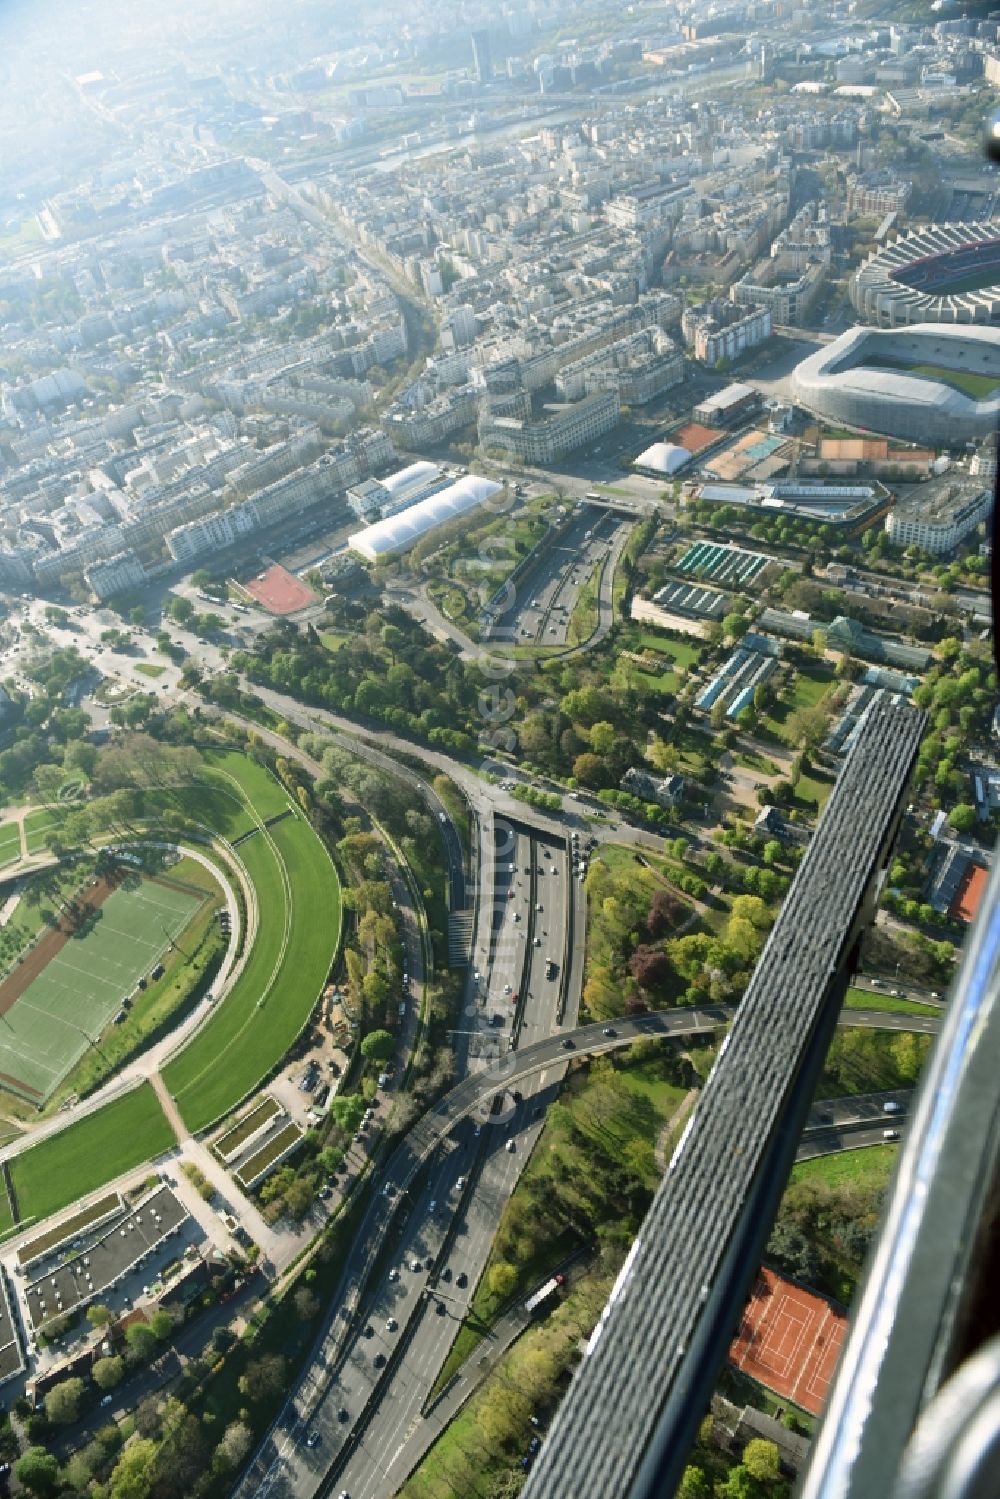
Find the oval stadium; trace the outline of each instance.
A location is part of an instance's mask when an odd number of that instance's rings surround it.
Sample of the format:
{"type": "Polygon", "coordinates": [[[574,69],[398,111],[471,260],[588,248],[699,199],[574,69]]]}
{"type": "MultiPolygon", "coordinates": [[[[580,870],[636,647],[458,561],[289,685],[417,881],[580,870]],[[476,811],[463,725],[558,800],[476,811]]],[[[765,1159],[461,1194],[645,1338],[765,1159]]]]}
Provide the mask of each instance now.
{"type": "Polygon", "coordinates": [[[981,327],[949,327],[930,323],[892,331],[857,326],[809,356],[791,373],[793,400],[832,423],[912,441],[953,448],[981,440],[997,429],[1000,412],[1000,330],[981,327]]]}
{"type": "Polygon", "coordinates": [[[982,223],[938,225],[911,231],[872,255],[850,281],[850,295],[855,310],[864,321],[888,328],[917,323],[1000,324],[1000,221],[982,223]]]}

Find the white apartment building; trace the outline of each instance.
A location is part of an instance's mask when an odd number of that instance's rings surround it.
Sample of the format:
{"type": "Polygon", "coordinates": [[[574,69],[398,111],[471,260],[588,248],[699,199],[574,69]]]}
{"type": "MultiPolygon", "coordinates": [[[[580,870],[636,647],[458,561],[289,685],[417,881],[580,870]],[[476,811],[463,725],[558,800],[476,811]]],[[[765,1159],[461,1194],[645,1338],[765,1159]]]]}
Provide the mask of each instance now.
{"type": "Polygon", "coordinates": [[[745,307],[731,301],[715,300],[686,309],[682,318],[682,329],[686,342],[691,346],[693,355],[699,362],[711,367],[722,361],[731,361],[770,338],[772,330],[772,316],[769,309],[757,305],[745,307]]]}
{"type": "Polygon", "coordinates": [[[948,555],[991,513],[992,497],[991,490],[976,483],[949,482],[927,494],[919,492],[894,506],[886,517],[885,528],[891,542],[900,547],[915,545],[933,555],[948,555]]]}
{"type": "Polygon", "coordinates": [[[99,601],[103,601],[134,588],[139,587],[147,581],[147,575],[142,563],[134,552],[126,551],[95,564],[85,571],[85,579],[99,601]]]}
{"type": "Polygon", "coordinates": [[[256,518],[247,502],[242,502],[225,511],[210,515],[177,528],[166,536],[167,548],[175,561],[196,566],[208,555],[227,548],[256,529],[256,518]]]}

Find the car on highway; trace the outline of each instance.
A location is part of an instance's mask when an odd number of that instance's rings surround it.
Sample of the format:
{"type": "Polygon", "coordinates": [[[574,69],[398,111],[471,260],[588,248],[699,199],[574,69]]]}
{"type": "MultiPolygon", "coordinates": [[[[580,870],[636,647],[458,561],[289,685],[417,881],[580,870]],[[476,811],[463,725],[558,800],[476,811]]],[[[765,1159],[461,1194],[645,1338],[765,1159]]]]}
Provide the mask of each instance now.
{"type": "Polygon", "coordinates": [[[888,1142],[897,1141],[900,1139],[900,1134],[899,1130],[893,1129],[887,1129],[883,1131],[883,1140],[888,1142]]]}
{"type": "Polygon", "coordinates": [[[887,1114],[897,1114],[902,1112],[902,1105],[897,1101],[889,1100],[883,1103],[883,1112],[887,1114]]]}
{"type": "Polygon", "coordinates": [[[613,1037],[617,1036],[617,1032],[612,1026],[607,1026],[602,1029],[602,1035],[606,1037],[613,1037]]]}
{"type": "Polygon", "coordinates": [[[571,1037],[563,1037],[562,1044],[563,1049],[575,1049],[575,1044],[571,1037]]]}
{"type": "Polygon", "coordinates": [[[476,1124],[474,1130],[474,1138],[478,1139],[481,1135],[482,1127],[480,1124],[476,1124]]]}
{"type": "Polygon", "coordinates": [[[506,1149],[508,1153],[514,1153],[516,1149],[516,1143],[514,1139],[509,1139],[506,1143],[506,1149]]]}
{"type": "Polygon", "coordinates": [[[455,1184],[455,1190],[460,1192],[465,1188],[466,1179],[464,1175],[457,1178],[455,1184]]]}
{"type": "Polygon", "coordinates": [[[436,1212],[438,1204],[436,1199],[431,1199],[429,1206],[429,1210],[432,1214],[436,1212]]]}

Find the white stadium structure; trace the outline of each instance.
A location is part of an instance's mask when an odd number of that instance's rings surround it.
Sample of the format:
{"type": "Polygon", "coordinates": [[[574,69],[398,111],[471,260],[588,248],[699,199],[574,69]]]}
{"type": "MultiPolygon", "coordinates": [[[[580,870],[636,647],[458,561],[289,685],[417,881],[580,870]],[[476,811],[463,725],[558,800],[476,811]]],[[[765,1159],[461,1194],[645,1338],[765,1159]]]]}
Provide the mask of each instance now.
{"type": "Polygon", "coordinates": [[[950,327],[937,324],[918,325],[894,331],[857,327],[819,349],[797,366],[790,378],[795,401],[830,422],[915,442],[955,448],[982,439],[997,429],[1000,412],[1000,330],[982,327],[950,327]],[[981,387],[972,395],[971,386],[981,387]]]}
{"type": "Polygon", "coordinates": [[[371,562],[407,549],[436,527],[473,509],[500,491],[502,485],[478,475],[468,475],[435,494],[352,535],[349,539],[349,546],[371,562]]]}
{"type": "Polygon", "coordinates": [[[850,296],[855,309],[862,320],[887,328],[922,323],[962,324],[1000,324],[1000,222],[989,221],[972,224],[949,224],[912,230],[872,254],[850,281],[850,296]]]}

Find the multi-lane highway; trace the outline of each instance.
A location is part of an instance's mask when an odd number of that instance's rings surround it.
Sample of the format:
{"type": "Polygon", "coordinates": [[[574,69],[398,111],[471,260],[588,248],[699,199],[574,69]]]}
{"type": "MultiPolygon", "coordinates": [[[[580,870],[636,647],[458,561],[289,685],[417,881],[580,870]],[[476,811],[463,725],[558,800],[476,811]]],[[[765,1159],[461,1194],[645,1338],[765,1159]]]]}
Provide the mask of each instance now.
{"type": "MultiPolygon", "coordinates": [[[[486,1259],[503,1208],[541,1128],[547,1103],[556,1095],[569,1060],[626,1046],[643,1036],[679,1037],[714,1030],[734,1019],[733,1007],[707,1006],[699,1009],[660,1012],[550,1035],[463,1079],[410,1133],[379,1176],[380,1191],[359,1232],[348,1271],[346,1296],[334,1299],[349,1314],[335,1322],[333,1332],[240,1491],[245,1499],[258,1493],[301,1497],[330,1490],[326,1480],[333,1470],[352,1496],[390,1494],[407,1469],[404,1443],[433,1384],[486,1259]]],[[[879,1111],[890,1094],[819,1104],[809,1141],[816,1155],[839,1147],[833,1136],[862,1126],[876,1142],[893,1121],[879,1111]]],[[[876,1012],[844,1011],[841,1023],[937,1030],[938,1017],[914,1018],[876,1012]]]]}
{"type": "Polygon", "coordinates": [[[627,532],[627,527],[609,511],[586,504],[567,524],[564,532],[519,580],[518,587],[503,592],[504,605],[492,615],[492,624],[484,631],[484,641],[551,646],[566,646],[569,620],[582,590],[597,570],[603,567],[620,528],[627,532]]]}

